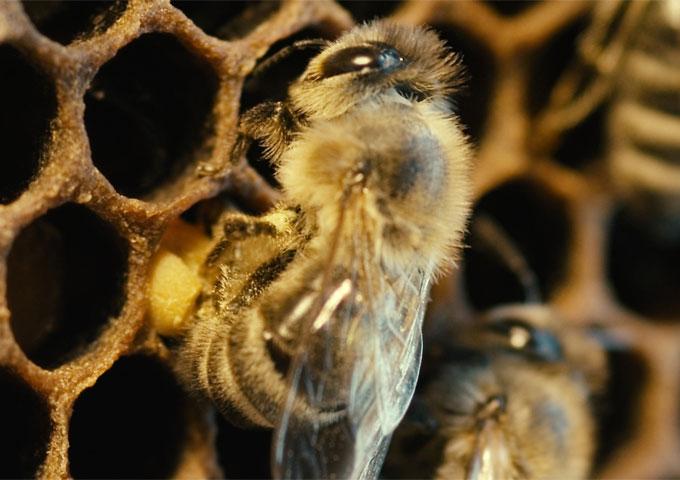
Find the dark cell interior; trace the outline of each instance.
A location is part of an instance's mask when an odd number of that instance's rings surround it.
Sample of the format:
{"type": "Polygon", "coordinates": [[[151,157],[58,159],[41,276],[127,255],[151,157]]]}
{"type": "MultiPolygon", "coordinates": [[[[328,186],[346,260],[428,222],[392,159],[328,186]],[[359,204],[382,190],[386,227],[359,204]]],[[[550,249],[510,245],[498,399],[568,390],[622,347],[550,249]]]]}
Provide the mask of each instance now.
{"type": "Polygon", "coordinates": [[[47,404],[31,388],[11,372],[3,367],[0,371],[0,440],[0,478],[35,478],[38,468],[44,460],[46,453],[51,427],[47,404]]]}
{"type": "Polygon", "coordinates": [[[41,153],[48,138],[50,123],[55,116],[57,107],[54,86],[48,77],[34,67],[14,47],[0,44],[0,144],[3,150],[0,166],[0,204],[6,204],[17,198],[26,188],[40,167],[41,153]]]}
{"type": "Polygon", "coordinates": [[[480,44],[475,42],[457,30],[445,25],[432,24],[434,28],[447,43],[450,48],[461,55],[465,81],[463,87],[452,98],[456,113],[460,116],[462,122],[474,143],[478,143],[484,132],[485,122],[495,75],[495,67],[493,63],[491,54],[480,44]]]}
{"type": "Polygon", "coordinates": [[[177,469],[186,439],[185,397],[171,372],[157,360],[144,356],[122,357],[113,367],[99,378],[94,386],[84,391],[76,401],[69,429],[69,457],[71,473],[75,478],[168,478],[177,469]]]}
{"type": "Polygon", "coordinates": [[[612,350],[607,352],[608,366],[608,381],[605,391],[596,400],[594,406],[595,417],[598,425],[598,441],[594,464],[594,472],[600,466],[604,465],[613,453],[635,434],[633,427],[638,424],[637,414],[640,410],[640,396],[646,386],[648,379],[648,368],[643,357],[635,352],[627,350],[612,350]]]}
{"type": "Polygon", "coordinates": [[[654,219],[635,216],[632,211],[621,209],[612,218],[609,239],[609,248],[607,260],[607,274],[616,296],[621,303],[635,311],[654,318],[680,318],[680,237],[654,235],[654,229],[647,224],[654,219]]]}
{"type": "Polygon", "coordinates": [[[391,14],[400,7],[403,2],[396,0],[389,0],[385,1],[379,0],[369,1],[347,0],[340,0],[339,2],[342,7],[349,11],[356,22],[363,22],[385,17],[391,14]]]}
{"type": "Polygon", "coordinates": [[[270,457],[270,449],[272,438],[272,430],[256,429],[242,429],[232,425],[220,416],[217,421],[218,430],[216,442],[216,449],[219,463],[226,478],[253,479],[271,478],[270,457]]]}
{"type": "Polygon", "coordinates": [[[468,297],[476,308],[481,309],[488,308],[502,304],[523,302],[527,300],[527,295],[517,275],[495,255],[487,250],[487,246],[481,246],[475,236],[471,235],[468,242],[470,246],[465,252],[465,264],[463,268],[468,291],[468,297]]]}
{"type": "Polygon", "coordinates": [[[171,4],[179,9],[199,27],[208,34],[224,40],[231,40],[245,37],[260,24],[264,22],[277,11],[280,6],[280,1],[264,0],[249,0],[213,1],[171,0],[171,4]]]}
{"type": "Polygon", "coordinates": [[[529,112],[535,114],[545,107],[552,91],[561,75],[578,60],[577,55],[577,41],[580,35],[585,29],[587,25],[587,18],[582,18],[573,22],[547,42],[533,57],[527,88],[527,96],[529,112]]]}
{"type": "Polygon", "coordinates": [[[607,111],[607,105],[602,105],[596,109],[574,128],[566,131],[562,136],[553,155],[554,159],[561,164],[570,168],[581,170],[588,168],[595,161],[602,158],[605,148],[605,122],[607,111]]]}
{"type": "Polygon", "coordinates": [[[186,222],[198,227],[202,229],[207,236],[212,237],[212,231],[222,213],[234,207],[227,194],[223,193],[221,194],[198,202],[181,214],[181,219],[186,222]]]}
{"type": "MultiPolygon", "coordinates": [[[[281,101],[286,99],[288,86],[302,74],[311,59],[319,53],[320,48],[313,47],[300,50],[295,50],[288,56],[255,75],[249,76],[245,82],[241,99],[241,113],[265,101],[281,101]]],[[[264,158],[262,149],[255,141],[247,152],[246,156],[251,165],[268,181],[273,185],[278,186],[272,166],[268,160],[264,158]]],[[[260,62],[264,61],[272,55],[300,40],[324,38],[329,40],[330,37],[322,31],[314,28],[306,28],[296,34],[273,44],[269,49],[260,62]]]]}
{"type": "Polygon", "coordinates": [[[77,39],[81,39],[104,33],[122,15],[127,6],[127,0],[104,1],[100,0],[70,0],[66,1],[56,0],[22,0],[23,7],[32,22],[41,33],[53,40],[65,45],[77,39]]]}
{"type": "Polygon", "coordinates": [[[121,194],[132,197],[143,197],[179,174],[198,156],[207,156],[205,140],[212,126],[212,106],[218,87],[216,75],[207,64],[193,55],[175,38],[166,34],[153,33],[142,36],[119,51],[116,56],[100,69],[86,95],[85,123],[95,165],[121,194]]]}
{"type": "MultiPolygon", "coordinates": [[[[568,248],[571,234],[564,202],[552,194],[544,187],[528,179],[519,179],[507,183],[483,196],[474,208],[472,223],[477,217],[486,216],[494,220],[505,232],[537,279],[539,291],[543,300],[548,299],[562,277],[566,268],[568,248]]],[[[467,241],[471,246],[464,251],[463,275],[469,300],[474,307],[481,310],[506,303],[527,301],[527,293],[518,276],[495,252],[494,248],[482,244],[473,236],[467,241]]]]}
{"type": "Polygon", "coordinates": [[[507,16],[511,16],[519,14],[541,2],[537,0],[483,0],[485,3],[502,15],[507,16]]]}
{"type": "Polygon", "coordinates": [[[76,204],[68,204],[50,211],[26,227],[17,237],[8,256],[7,283],[7,298],[11,316],[11,327],[18,344],[33,362],[45,368],[52,368],[60,365],[77,355],[94,339],[110,317],[118,315],[124,302],[124,287],[127,259],[127,248],[114,229],[86,208],[76,204]]]}
{"type": "MultiPolygon", "coordinates": [[[[540,115],[545,112],[552,94],[558,86],[558,81],[565,75],[570,75],[576,81],[570,104],[579,99],[589,90],[597,77],[597,73],[591,66],[584,64],[577,51],[581,35],[585,32],[589,19],[584,16],[571,23],[537,52],[533,58],[527,90],[528,110],[536,119],[542,120],[540,115]]],[[[538,152],[541,154],[548,153],[559,163],[572,169],[583,170],[591,166],[593,162],[602,157],[605,145],[605,122],[608,104],[602,103],[575,126],[564,131],[551,152],[538,152]]],[[[530,138],[530,142],[536,139],[530,138]]]]}

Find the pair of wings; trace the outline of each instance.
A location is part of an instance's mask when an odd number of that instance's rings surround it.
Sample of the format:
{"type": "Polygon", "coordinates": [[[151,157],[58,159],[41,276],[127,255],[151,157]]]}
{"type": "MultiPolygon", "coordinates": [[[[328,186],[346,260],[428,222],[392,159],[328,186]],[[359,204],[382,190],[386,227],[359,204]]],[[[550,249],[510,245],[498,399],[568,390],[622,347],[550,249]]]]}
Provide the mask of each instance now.
{"type": "Polygon", "coordinates": [[[404,415],[415,389],[422,353],[422,323],[432,270],[415,267],[388,275],[381,263],[381,233],[367,216],[360,189],[352,189],[340,206],[342,211],[325,267],[317,279],[317,286],[311,295],[300,299],[294,311],[301,315],[299,339],[288,372],[288,397],[274,437],[272,456],[274,477],[281,478],[375,478],[379,473],[392,433],[404,415]]]}

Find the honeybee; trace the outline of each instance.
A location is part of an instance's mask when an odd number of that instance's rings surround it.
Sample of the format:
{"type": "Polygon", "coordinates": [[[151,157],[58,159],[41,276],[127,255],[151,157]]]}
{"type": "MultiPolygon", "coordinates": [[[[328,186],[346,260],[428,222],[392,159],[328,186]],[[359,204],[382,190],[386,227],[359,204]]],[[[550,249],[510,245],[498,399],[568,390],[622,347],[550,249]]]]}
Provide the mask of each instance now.
{"type": "Polygon", "coordinates": [[[487,313],[478,324],[461,329],[454,345],[449,345],[417,395],[402,426],[398,428],[385,466],[388,477],[413,477],[483,479],[505,479],[550,478],[581,479],[589,477],[595,446],[595,425],[591,401],[603,388],[606,376],[606,357],[600,344],[583,330],[561,324],[553,311],[542,305],[513,304],[496,308],[487,313]]]}
{"type": "Polygon", "coordinates": [[[210,398],[227,417],[237,423],[275,428],[272,456],[273,475],[280,478],[369,478],[377,476],[393,430],[401,420],[413,395],[421,359],[421,324],[432,278],[455,259],[468,214],[470,146],[447,100],[462,78],[458,59],[433,32],[423,28],[378,21],[357,27],[333,42],[324,42],[322,51],[310,61],[304,73],[292,83],[283,102],[266,102],[243,114],[233,158],[238,161],[252,139],[260,142],[274,167],[285,198],[271,213],[259,218],[227,212],[215,226],[215,244],[201,268],[204,287],[195,312],[188,321],[176,356],[177,369],[185,384],[210,398]]]}

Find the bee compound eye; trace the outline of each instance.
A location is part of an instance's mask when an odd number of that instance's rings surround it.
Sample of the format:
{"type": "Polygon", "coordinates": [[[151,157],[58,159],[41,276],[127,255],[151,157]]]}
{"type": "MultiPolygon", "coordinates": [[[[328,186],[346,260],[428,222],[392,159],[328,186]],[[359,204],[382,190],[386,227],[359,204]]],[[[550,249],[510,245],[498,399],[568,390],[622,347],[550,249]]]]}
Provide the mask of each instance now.
{"type": "Polygon", "coordinates": [[[381,44],[370,44],[345,48],[338,51],[329,56],[324,62],[322,66],[322,73],[321,78],[328,78],[346,73],[376,71],[387,72],[393,70],[403,63],[404,59],[395,49],[387,45],[381,44]]]}
{"type": "Polygon", "coordinates": [[[563,353],[561,345],[559,341],[554,334],[547,330],[536,328],[524,321],[517,319],[507,318],[492,323],[489,327],[490,331],[502,337],[507,348],[528,355],[532,360],[536,360],[548,362],[555,362],[560,361],[563,357],[563,353]]]}

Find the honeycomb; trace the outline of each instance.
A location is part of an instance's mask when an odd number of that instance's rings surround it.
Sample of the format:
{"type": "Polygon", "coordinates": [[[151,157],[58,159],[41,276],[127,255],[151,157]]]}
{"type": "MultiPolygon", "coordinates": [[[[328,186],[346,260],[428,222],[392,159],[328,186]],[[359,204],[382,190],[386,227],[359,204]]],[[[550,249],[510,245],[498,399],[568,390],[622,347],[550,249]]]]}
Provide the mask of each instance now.
{"type": "MultiPolygon", "coordinates": [[[[577,38],[591,19],[593,2],[333,2],[329,0],[268,2],[189,2],[161,0],[117,0],[104,2],[0,1],[0,393],[0,477],[268,477],[270,432],[236,429],[180,388],[169,367],[169,348],[145,321],[145,290],[152,258],[168,225],[180,215],[190,219],[195,207],[220,194],[249,212],[264,212],[278,198],[271,174],[255,147],[241,164],[228,163],[240,112],[266,98],[275,98],[304,65],[305,58],[292,57],[273,69],[267,83],[248,80],[257,59],[300,37],[334,37],[357,21],[388,15],[400,22],[431,24],[463,55],[470,79],[456,106],[477,148],[474,180],[477,215],[490,212],[516,240],[535,272],[547,302],[575,326],[596,326],[611,338],[609,383],[599,417],[599,451],[594,474],[603,478],[667,478],[680,475],[680,279],[680,245],[661,244],[612,186],[604,164],[606,105],[572,128],[550,149],[534,149],[550,93],[576,51],[577,38]]],[[[425,338],[453,318],[466,318],[494,305],[524,300],[521,289],[509,273],[473,246],[466,250],[462,267],[435,286],[425,338]]]]}

